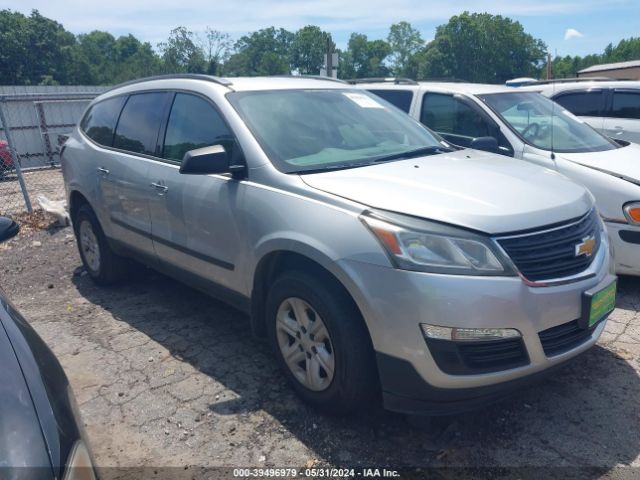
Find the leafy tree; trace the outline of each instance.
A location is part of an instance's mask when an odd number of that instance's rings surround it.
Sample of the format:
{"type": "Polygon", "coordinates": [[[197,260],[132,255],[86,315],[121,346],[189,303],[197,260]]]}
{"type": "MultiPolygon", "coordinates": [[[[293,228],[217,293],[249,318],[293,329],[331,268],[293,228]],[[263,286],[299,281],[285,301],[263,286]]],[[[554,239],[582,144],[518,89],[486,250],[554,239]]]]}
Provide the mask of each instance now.
{"type": "Polygon", "coordinates": [[[203,51],[206,63],[206,73],[213,75],[217,75],[221,69],[222,65],[230,56],[233,43],[229,34],[218,31],[207,27],[205,31],[204,39],[201,43],[201,47],[203,51]]]}
{"type": "Polygon", "coordinates": [[[292,69],[303,75],[318,75],[324,63],[324,58],[327,48],[327,42],[331,42],[334,50],[335,47],[329,34],[323,31],[318,26],[309,25],[302,28],[295,33],[291,42],[291,63],[292,69]]]}
{"type": "Polygon", "coordinates": [[[419,31],[413,28],[410,23],[404,21],[391,25],[387,40],[391,51],[390,56],[390,62],[393,73],[397,76],[413,76],[415,68],[412,64],[412,57],[420,51],[424,46],[424,42],[419,31]]]}
{"type": "Polygon", "coordinates": [[[499,15],[495,15],[464,12],[460,15],[452,17],[448,23],[437,28],[435,38],[418,57],[419,69],[418,73],[420,77],[443,77],[461,79],[474,82],[501,83],[513,77],[536,75],[545,58],[546,46],[542,40],[537,39],[526,33],[520,23],[499,15]]]}
{"type": "Polygon", "coordinates": [[[340,55],[339,77],[344,78],[354,78],[377,77],[388,76],[390,72],[388,67],[383,63],[391,51],[389,44],[383,40],[379,40],[369,41],[366,35],[357,33],[352,33],[348,42],[347,50],[340,55]]]}
{"type": "Polygon", "coordinates": [[[294,34],[282,28],[269,27],[242,37],[234,44],[235,52],[225,64],[223,70],[225,75],[266,75],[287,74],[291,73],[291,46],[294,34]]]}
{"type": "Polygon", "coordinates": [[[118,68],[118,52],[116,46],[116,40],[110,33],[101,31],[94,31],[87,34],[82,34],[77,37],[77,43],[74,48],[73,54],[74,66],[74,77],[80,77],[81,83],[96,84],[107,84],[111,82],[118,68]]]}
{"type": "Polygon", "coordinates": [[[71,49],[75,41],[74,35],[64,29],[62,25],[41,15],[37,10],[33,10],[29,17],[17,12],[3,9],[0,13],[0,76],[0,82],[6,84],[37,84],[43,81],[65,83],[68,79],[68,75],[71,58],[71,49]]]}
{"type": "Polygon", "coordinates": [[[5,85],[31,83],[26,76],[26,64],[23,60],[27,57],[29,46],[27,41],[29,28],[28,19],[23,14],[9,10],[1,10],[0,15],[0,52],[0,83],[5,85]]]}
{"type": "Polygon", "coordinates": [[[179,26],[171,31],[170,35],[167,41],[159,44],[158,47],[162,54],[163,66],[166,73],[204,73],[206,65],[204,55],[201,48],[196,45],[193,33],[183,26],[179,26]]]}

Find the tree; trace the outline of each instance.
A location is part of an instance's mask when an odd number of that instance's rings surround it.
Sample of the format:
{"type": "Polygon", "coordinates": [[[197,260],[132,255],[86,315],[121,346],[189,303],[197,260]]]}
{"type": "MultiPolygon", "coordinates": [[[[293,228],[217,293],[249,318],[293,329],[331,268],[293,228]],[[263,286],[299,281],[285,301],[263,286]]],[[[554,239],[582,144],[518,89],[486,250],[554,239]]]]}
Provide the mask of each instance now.
{"type": "Polygon", "coordinates": [[[266,75],[289,74],[291,70],[291,46],[294,34],[282,28],[269,27],[242,37],[234,44],[235,52],[224,65],[223,70],[225,75],[266,75]]]}
{"type": "Polygon", "coordinates": [[[33,10],[29,17],[17,12],[3,9],[0,13],[0,82],[7,84],[37,84],[43,81],[50,83],[67,83],[69,69],[71,61],[71,50],[75,42],[75,36],[64,29],[62,25],[41,15],[37,10],[33,10]]]}
{"type": "Polygon", "coordinates": [[[352,33],[348,42],[347,50],[340,55],[340,63],[339,72],[340,78],[354,78],[377,77],[388,76],[390,72],[388,67],[383,64],[390,53],[391,49],[388,43],[383,40],[379,40],[369,41],[365,34],[352,33]]]}
{"type": "Polygon", "coordinates": [[[448,23],[437,28],[435,38],[418,57],[419,76],[423,78],[428,77],[455,78],[474,82],[501,83],[513,77],[537,75],[546,55],[546,46],[542,40],[537,39],[526,33],[520,23],[499,15],[482,14],[465,12],[460,15],[452,17],[448,23]]]}
{"type": "Polygon", "coordinates": [[[118,68],[118,63],[119,55],[116,45],[116,40],[110,33],[102,31],[93,31],[87,34],[82,34],[77,37],[77,43],[74,47],[73,52],[73,78],[81,83],[102,85],[101,84],[110,84],[118,68]]]}
{"type": "Polygon", "coordinates": [[[166,73],[204,73],[206,67],[204,54],[201,48],[198,47],[194,41],[194,34],[183,26],[179,26],[171,31],[170,35],[167,41],[159,44],[158,47],[162,54],[163,66],[166,73]]]}
{"type": "Polygon", "coordinates": [[[206,63],[206,73],[213,75],[217,75],[221,69],[222,65],[230,56],[233,43],[229,34],[218,31],[207,27],[204,35],[204,39],[201,43],[206,63]]]}
{"type": "Polygon", "coordinates": [[[328,33],[323,31],[318,26],[309,25],[302,28],[295,33],[291,42],[291,63],[292,69],[303,75],[318,75],[324,63],[324,58],[327,48],[327,41],[332,43],[333,49],[335,47],[328,33]]]}
{"type": "Polygon", "coordinates": [[[424,47],[424,42],[419,31],[413,28],[410,23],[403,21],[396,24],[391,25],[387,39],[390,49],[390,62],[394,75],[399,76],[412,76],[416,67],[412,68],[411,58],[420,51],[424,47]]]}

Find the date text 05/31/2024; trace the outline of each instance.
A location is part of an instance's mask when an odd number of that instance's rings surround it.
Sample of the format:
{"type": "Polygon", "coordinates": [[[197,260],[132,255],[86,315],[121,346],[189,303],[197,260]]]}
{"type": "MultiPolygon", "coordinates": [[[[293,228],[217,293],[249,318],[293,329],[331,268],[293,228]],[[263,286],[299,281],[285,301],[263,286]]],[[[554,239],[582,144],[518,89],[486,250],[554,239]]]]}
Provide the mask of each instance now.
{"type": "Polygon", "coordinates": [[[299,477],[314,478],[392,478],[400,477],[399,471],[382,468],[362,468],[358,469],[348,468],[308,468],[304,469],[286,468],[238,468],[233,470],[233,476],[241,478],[256,478],[260,477],[265,478],[295,478],[299,477]]]}

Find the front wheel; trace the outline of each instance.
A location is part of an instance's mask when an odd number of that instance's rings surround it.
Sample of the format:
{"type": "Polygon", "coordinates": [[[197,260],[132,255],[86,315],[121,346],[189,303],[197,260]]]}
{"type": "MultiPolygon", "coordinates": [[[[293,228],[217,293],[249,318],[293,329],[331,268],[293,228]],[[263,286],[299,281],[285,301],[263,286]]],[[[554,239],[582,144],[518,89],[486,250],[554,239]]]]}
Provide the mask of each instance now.
{"type": "Polygon", "coordinates": [[[337,414],[344,414],[366,406],[375,400],[377,381],[374,356],[368,333],[359,312],[346,292],[336,284],[335,280],[327,275],[317,278],[308,274],[294,271],[283,274],[274,282],[268,294],[266,309],[270,339],[281,367],[295,390],[302,399],[320,409],[337,414]]]}

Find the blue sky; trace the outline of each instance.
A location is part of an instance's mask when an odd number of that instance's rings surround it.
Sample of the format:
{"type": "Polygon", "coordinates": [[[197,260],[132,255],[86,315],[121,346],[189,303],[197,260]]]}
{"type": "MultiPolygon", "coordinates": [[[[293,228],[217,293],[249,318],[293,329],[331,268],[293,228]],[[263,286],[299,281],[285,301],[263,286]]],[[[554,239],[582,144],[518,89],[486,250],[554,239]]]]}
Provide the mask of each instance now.
{"type": "Polygon", "coordinates": [[[83,33],[96,29],[105,30],[117,35],[131,33],[155,46],[167,37],[172,28],[182,25],[197,33],[204,31],[207,26],[230,34],[234,39],[248,32],[273,25],[293,30],[308,24],[316,24],[331,32],[339,47],[345,46],[351,32],[366,33],[371,39],[386,38],[389,24],[403,20],[408,21],[420,30],[425,40],[433,39],[437,26],[446,22],[450,16],[466,10],[504,15],[521,22],[527,32],[545,41],[553,55],[600,53],[609,42],[616,43],[621,39],[640,35],[640,0],[496,0],[492,1],[462,0],[447,3],[440,0],[245,0],[238,1],[218,0],[129,0],[69,0],[65,1],[47,0],[2,0],[0,7],[27,13],[32,9],[37,9],[44,15],[57,20],[73,33],[83,33]]]}

